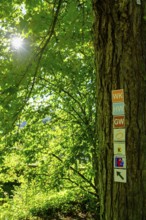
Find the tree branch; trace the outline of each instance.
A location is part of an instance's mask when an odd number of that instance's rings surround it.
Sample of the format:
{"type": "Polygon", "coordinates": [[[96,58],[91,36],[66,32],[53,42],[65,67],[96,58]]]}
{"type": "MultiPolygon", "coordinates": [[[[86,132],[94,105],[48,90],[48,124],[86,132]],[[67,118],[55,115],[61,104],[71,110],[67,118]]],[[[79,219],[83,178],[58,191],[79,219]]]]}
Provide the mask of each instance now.
{"type": "MultiPolygon", "coordinates": [[[[68,168],[72,170],[78,175],[86,182],[97,192],[97,189],[94,184],[90,181],[82,174],[77,170],[75,169],[71,166],[68,168]]],[[[53,156],[61,162],[63,163],[64,162],[61,158],[54,154],[51,155],[53,156]]]]}
{"type": "MultiPolygon", "coordinates": [[[[57,21],[59,15],[60,7],[61,9],[62,0],[59,0],[56,12],[55,13],[53,21],[51,25],[51,27],[48,31],[47,33],[45,43],[44,41],[39,45],[44,44],[41,48],[37,55],[35,57],[33,61],[32,59],[32,61],[27,67],[22,77],[19,82],[20,83],[15,86],[18,87],[26,75],[28,71],[28,70],[32,65],[32,63],[37,61],[37,64],[35,68],[34,74],[33,77],[33,81],[32,81],[30,89],[28,89],[28,91],[26,95],[25,100],[23,104],[17,113],[15,114],[13,124],[14,124],[17,119],[17,117],[23,109],[27,103],[30,97],[32,92],[35,85],[37,75],[41,61],[43,54],[54,33],[54,31],[57,21]],[[36,59],[37,56],[37,60],[36,59]]],[[[28,86],[29,88],[29,85],[28,86]]]]}
{"type": "MultiPolygon", "coordinates": [[[[79,187],[85,191],[87,191],[87,189],[86,189],[82,186],[80,185],[76,182],[69,178],[63,178],[61,179],[67,180],[79,187]]],[[[97,194],[93,192],[89,191],[88,190],[89,193],[97,197],[97,194]]]]}

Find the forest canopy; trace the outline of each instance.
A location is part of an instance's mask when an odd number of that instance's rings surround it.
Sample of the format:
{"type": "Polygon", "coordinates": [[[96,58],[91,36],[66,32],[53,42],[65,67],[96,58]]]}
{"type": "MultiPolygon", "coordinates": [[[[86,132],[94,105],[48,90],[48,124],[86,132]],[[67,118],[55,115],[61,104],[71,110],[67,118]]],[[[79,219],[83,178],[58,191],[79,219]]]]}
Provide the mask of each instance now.
{"type": "Polygon", "coordinates": [[[1,196],[1,218],[15,219],[30,218],[35,215],[42,217],[47,210],[60,209],[60,205],[64,205],[69,202],[77,201],[77,195],[81,200],[97,200],[96,175],[95,171],[96,163],[96,132],[95,125],[96,121],[95,88],[95,75],[94,64],[92,30],[93,15],[90,1],[72,1],[54,0],[20,1],[16,0],[10,1],[2,1],[0,3],[1,12],[0,25],[0,48],[1,52],[0,56],[1,64],[0,93],[0,134],[1,138],[0,147],[0,156],[1,170],[0,174],[1,196]]]}

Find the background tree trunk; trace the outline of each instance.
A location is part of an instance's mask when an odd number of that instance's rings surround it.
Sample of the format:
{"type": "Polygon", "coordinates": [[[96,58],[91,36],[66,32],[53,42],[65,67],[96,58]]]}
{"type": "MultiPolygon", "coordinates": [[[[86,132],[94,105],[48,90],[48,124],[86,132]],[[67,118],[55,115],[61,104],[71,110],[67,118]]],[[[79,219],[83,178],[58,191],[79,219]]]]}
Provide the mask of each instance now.
{"type": "Polygon", "coordinates": [[[143,179],[144,173],[144,146],[146,130],[145,119],[145,108],[144,83],[145,59],[143,53],[143,10],[142,12],[143,6],[137,4],[136,0],[131,1],[127,0],[103,0],[93,0],[93,8],[95,16],[94,31],[94,40],[97,74],[97,91],[98,121],[97,125],[99,144],[99,164],[98,168],[99,176],[99,182],[98,184],[100,200],[100,220],[142,220],[146,219],[144,211],[144,183],[143,179]],[[113,125],[112,106],[111,91],[117,89],[124,89],[126,128],[126,149],[127,171],[127,183],[122,183],[114,182],[113,149],[113,125]]]}

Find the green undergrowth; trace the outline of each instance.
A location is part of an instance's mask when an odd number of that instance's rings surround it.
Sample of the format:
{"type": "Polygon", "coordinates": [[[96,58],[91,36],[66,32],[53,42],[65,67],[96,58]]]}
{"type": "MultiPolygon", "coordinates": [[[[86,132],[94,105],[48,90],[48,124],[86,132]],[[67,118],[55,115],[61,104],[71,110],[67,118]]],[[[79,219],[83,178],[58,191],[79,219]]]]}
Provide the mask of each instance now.
{"type": "Polygon", "coordinates": [[[68,216],[72,217],[72,219],[86,219],[81,217],[87,215],[92,217],[88,219],[94,219],[94,215],[98,212],[97,207],[98,207],[96,199],[90,195],[81,191],[77,189],[71,190],[65,190],[58,192],[53,192],[49,191],[45,192],[40,192],[35,189],[34,191],[28,189],[22,188],[17,190],[14,194],[13,198],[5,198],[5,201],[1,202],[0,211],[0,220],[30,220],[41,219],[45,220],[58,219],[64,219],[68,216]]]}

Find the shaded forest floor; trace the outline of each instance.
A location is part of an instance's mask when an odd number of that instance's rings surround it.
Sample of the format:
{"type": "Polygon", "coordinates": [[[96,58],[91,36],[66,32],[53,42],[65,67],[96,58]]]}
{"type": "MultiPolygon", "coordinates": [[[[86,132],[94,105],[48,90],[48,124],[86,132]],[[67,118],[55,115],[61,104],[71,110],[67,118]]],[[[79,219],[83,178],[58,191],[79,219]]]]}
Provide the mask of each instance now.
{"type": "Polygon", "coordinates": [[[69,214],[69,213],[65,215],[61,213],[57,213],[53,215],[55,216],[49,216],[49,213],[48,216],[42,217],[44,216],[40,217],[34,217],[34,219],[32,220],[95,220],[93,219],[98,220],[99,218],[99,216],[98,215],[93,213],[88,213],[90,212],[86,213],[79,212],[74,214],[69,214]]]}
{"type": "Polygon", "coordinates": [[[93,205],[92,209],[92,211],[90,206],[90,210],[88,209],[87,208],[87,202],[86,205],[83,203],[79,203],[78,202],[78,207],[77,204],[69,204],[70,206],[68,210],[66,211],[62,209],[51,210],[51,209],[46,210],[46,212],[38,213],[36,215],[40,217],[34,217],[34,219],[32,220],[99,220],[99,206],[98,208],[93,205]],[[85,205],[84,207],[81,205],[85,205]],[[79,205],[80,204],[80,207],[79,205]]]}
{"type": "Polygon", "coordinates": [[[79,212],[79,213],[74,214],[76,215],[67,215],[65,216],[61,214],[59,214],[54,217],[48,217],[50,216],[42,218],[38,217],[33,219],[36,220],[98,220],[99,218],[99,217],[93,214],[89,213],[85,213],[79,212]]]}

